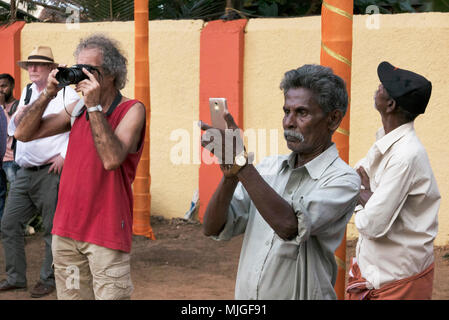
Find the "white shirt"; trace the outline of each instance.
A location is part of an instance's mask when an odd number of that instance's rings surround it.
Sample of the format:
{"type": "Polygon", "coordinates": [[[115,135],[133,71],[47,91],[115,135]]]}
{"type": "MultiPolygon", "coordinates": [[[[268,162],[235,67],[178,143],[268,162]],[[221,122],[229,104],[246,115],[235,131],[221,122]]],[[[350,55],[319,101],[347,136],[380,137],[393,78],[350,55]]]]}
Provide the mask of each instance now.
{"type": "MultiPolygon", "coordinates": [[[[64,158],[66,153],[69,135],[69,132],[60,134],[49,137],[38,139],[28,142],[17,141],[15,160],[20,167],[27,167],[43,165],[51,158],[59,154],[64,158]]],[[[64,109],[64,102],[66,107],[79,99],[79,97],[75,90],[67,86],[65,89],[65,102],[63,99],[63,93],[64,89],[60,90],[55,98],[50,101],[42,117],[52,114],[57,113],[64,109]]],[[[29,105],[30,105],[39,97],[40,93],[37,88],[36,84],[31,84],[32,93],[29,105]]],[[[8,126],[8,135],[13,136],[16,128],[14,121],[16,114],[11,119],[8,126]]],[[[24,106],[24,101],[26,94],[26,86],[22,92],[18,108],[24,106]]]]}
{"type": "Polygon", "coordinates": [[[215,239],[225,240],[245,232],[240,256],[235,291],[235,299],[337,299],[334,289],[337,273],[337,265],[333,254],[343,239],[346,225],[352,215],[358,199],[361,180],[355,171],[339,158],[336,146],[332,144],[327,150],[301,167],[294,168],[296,155],[267,157],[257,166],[257,170],[268,184],[289,203],[296,214],[298,222],[298,236],[293,240],[285,241],[280,238],[262,217],[243,186],[239,183],[232,198],[225,227],[215,239]]]}
{"type": "Polygon", "coordinates": [[[438,225],[437,216],[441,198],[426,151],[415,133],[412,121],[397,128],[386,135],[382,127],[377,133],[377,140],[368,153],[366,157],[358,162],[356,168],[362,166],[370,177],[370,188],[373,193],[363,209],[356,211],[355,224],[360,234],[356,250],[357,262],[360,268],[362,276],[376,289],[389,282],[405,278],[420,273],[434,262],[433,242],[437,234],[438,225]]]}

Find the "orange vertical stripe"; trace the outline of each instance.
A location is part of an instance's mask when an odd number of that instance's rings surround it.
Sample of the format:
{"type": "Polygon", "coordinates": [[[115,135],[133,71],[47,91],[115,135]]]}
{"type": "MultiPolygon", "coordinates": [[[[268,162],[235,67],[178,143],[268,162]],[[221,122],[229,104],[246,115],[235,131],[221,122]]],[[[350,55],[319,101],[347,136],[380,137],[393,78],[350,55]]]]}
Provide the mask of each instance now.
{"type": "Polygon", "coordinates": [[[146,108],[146,132],[141,159],[137,168],[136,177],[133,186],[134,207],[133,212],[133,234],[140,235],[156,240],[150,224],[151,199],[150,190],[151,179],[149,170],[150,166],[150,141],[149,132],[151,115],[150,102],[149,58],[149,25],[148,0],[134,0],[134,7],[135,41],[135,98],[142,102],[146,108]]]}
{"type": "Polygon", "coordinates": [[[18,21],[7,27],[0,27],[0,43],[2,44],[1,48],[0,73],[9,73],[15,80],[15,84],[14,95],[16,99],[19,99],[21,94],[21,75],[20,68],[17,64],[17,61],[21,60],[21,54],[20,39],[21,31],[25,24],[26,23],[22,21],[18,21]]]}
{"type": "MultiPolygon", "coordinates": [[[[246,19],[227,21],[227,22],[220,20],[209,22],[201,32],[200,41],[200,110],[199,115],[201,120],[210,124],[209,97],[227,97],[228,109],[241,129],[243,129],[243,65],[244,43],[244,31],[247,21],[246,19]]],[[[214,164],[208,165],[202,162],[199,171],[199,196],[200,201],[199,218],[202,223],[205,210],[212,195],[222,176],[219,166],[214,164]]]]}
{"type": "MultiPolygon", "coordinates": [[[[332,68],[335,74],[339,75],[346,83],[348,93],[350,102],[351,82],[352,39],[352,30],[353,0],[324,0],[322,7],[322,16],[321,20],[322,34],[321,64],[332,68]]],[[[341,158],[348,163],[349,159],[349,139],[350,109],[348,104],[348,109],[345,117],[340,125],[341,131],[334,134],[333,140],[336,144],[341,158]]],[[[339,301],[344,299],[346,269],[339,265],[335,288],[339,301]]],[[[335,253],[337,259],[345,265],[346,257],[346,235],[340,246],[335,253]]]]}

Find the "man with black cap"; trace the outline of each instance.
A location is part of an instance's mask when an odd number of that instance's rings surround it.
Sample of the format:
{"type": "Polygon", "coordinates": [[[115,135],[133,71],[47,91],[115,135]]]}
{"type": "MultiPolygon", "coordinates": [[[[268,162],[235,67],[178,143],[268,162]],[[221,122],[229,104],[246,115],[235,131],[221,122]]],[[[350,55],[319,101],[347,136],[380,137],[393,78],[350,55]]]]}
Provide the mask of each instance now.
{"type": "Polygon", "coordinates": [[[426,78],[413,72],[395,67],[387,62],[381,62],[378,67],[377,71],[381,83],[374,97],[375,107],[380,114],[383,126],[377,133],[377,140],[368,152],[367,156],[356,164],[356,169],[362,180],[359,205],[356,209],[355,224],[359,232],[356,254],[351,266],[347,290],[347,299],[395,300],[400,299],[431,299],[433,285],[434,263],[433,242],[437,233],[438,223],[437,218],[440,202],[440,193],[425,149],[414,131],[414,119],[420,114],[424,113],[431,94],[432,84],[426,78]]]}

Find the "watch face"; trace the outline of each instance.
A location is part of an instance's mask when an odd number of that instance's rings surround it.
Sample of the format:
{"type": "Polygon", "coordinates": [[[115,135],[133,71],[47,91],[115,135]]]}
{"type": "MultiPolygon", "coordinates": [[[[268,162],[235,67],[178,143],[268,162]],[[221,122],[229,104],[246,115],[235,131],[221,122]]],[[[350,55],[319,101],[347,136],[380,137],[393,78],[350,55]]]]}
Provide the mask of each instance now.
{"type": "Polygon", "coordinates": [[[240,166],[244,166],[246,163],[246,159],[244,155],[239,155],[237,156],[236,156],[235,160],[236,164],[240,166]]]}

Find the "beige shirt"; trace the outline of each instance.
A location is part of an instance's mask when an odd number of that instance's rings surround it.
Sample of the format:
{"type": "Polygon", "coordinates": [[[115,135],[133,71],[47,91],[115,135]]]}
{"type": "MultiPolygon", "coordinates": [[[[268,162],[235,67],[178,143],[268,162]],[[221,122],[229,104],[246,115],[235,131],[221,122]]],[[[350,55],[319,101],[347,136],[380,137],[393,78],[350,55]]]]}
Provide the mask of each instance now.
{"type": "Polygon", "coordinates": [[[405,278],[421,272],[433,263],[434,259],[433,248],[433,241],[437,234],[438,225],[437,218],[441,197],[430,164],[426,151],[415,133],[412,121],[397,128],[386,135],[382,127],[377,133],[377,140],[368,153],[366,157],[358,162],[356,168],[362,166],[366,171],[370,179],[370,186],[373,194],[365,206],[358,212],[356,208],[355,224],[360,234],[356,250],[356,258],[363,277],[376,289],[389,282],[405,278]]]}
{"type": "Polygon", "coordinates": [[[298,219],[298,236],[290,241],[284,241],[277,235],[260,214],[241,183],[239,183],[232,199],[225,227],[217,239],[225,240],[240,234],[245,233],[240,256],[235,292],[235,299],[337,299],[333,287],[336,281],[337,269],[334,253],[342,240],[347,222],[351,217],[359,196],[360,179],[355,171],[339,158],[335,143],[328,149],[302,167],[294,168],[296,156],[293,152],[290,156],[275,156],[266,158],[257,166],[257,170],[268,184],[291,205],[298,219]]]}

